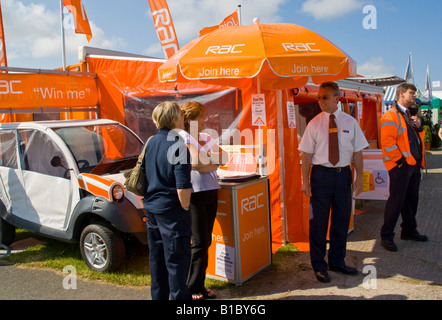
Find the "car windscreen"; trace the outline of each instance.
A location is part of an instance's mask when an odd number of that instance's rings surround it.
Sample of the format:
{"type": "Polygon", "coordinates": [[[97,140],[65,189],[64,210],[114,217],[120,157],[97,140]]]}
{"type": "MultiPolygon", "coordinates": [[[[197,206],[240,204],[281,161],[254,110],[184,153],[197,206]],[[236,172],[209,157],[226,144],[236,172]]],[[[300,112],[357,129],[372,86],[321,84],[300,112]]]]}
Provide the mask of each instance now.
{"type": "Polygon", "coordinates": [[[142,147],[140,140],[130,131],[126,128],[118,124],[107,124],[105,125],[82,126],[76,127],[54,128],[54,130],[64,141],[72,153],[79,169],[80,173],[91,173],[99,175],[108,174],[114,174],[134,167],[142,147]]]}

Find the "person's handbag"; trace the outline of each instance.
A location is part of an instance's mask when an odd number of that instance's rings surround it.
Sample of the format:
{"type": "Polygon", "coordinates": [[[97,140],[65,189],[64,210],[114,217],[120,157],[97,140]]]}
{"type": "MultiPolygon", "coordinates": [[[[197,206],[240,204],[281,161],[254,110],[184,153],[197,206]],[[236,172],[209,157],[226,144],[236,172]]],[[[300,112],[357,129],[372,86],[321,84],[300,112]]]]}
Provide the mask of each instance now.
{"type": "Polygon", "coordinates": [[[139,196],[144,196],[147,190],[147,177],[145,171],[142,167],[143,162],[147,145],[150,139],[150,137],[144,146],[141,153],[138,158],[137,162],[134,168],[129,171],[124,173],[125,180],[124,185],[127,190],[139,196]]]}

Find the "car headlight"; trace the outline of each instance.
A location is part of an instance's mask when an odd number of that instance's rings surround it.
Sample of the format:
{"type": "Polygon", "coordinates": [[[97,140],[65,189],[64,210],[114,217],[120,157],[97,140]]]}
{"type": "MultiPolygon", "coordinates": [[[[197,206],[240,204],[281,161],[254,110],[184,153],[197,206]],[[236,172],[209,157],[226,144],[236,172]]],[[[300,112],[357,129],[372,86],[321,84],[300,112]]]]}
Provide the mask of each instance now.
{"type": "Polygon", "coordinates": [[[115,185],[112,189],[112,195],[114,200],[119,200],[123,198],[124,194],[124,190],[122,186],[120,185],[115,185]]]}

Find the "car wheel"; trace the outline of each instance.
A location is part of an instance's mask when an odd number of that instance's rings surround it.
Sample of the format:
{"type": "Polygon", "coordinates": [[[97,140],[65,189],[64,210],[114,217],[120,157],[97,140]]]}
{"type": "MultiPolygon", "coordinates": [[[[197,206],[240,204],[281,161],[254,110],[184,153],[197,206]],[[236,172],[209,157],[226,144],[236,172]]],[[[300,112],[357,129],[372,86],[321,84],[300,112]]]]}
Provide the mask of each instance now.
{"type": "Polygon", "coordinates": [[[89,268],[101,272],[117,270],[122,264],[125,258],[125,249],[123,240],[119,234],[106,224],[90,224],[83,231],[80,238],[80,247],[82,256],[89,268]]]}
{"type": "Polygon", "coordinates": [[[4,244],[4,245],[8,246],[13,243],[15,236],[15,226],[12,225],[7,222],[1,218],[0,219],[0,243],[4,244]]]}

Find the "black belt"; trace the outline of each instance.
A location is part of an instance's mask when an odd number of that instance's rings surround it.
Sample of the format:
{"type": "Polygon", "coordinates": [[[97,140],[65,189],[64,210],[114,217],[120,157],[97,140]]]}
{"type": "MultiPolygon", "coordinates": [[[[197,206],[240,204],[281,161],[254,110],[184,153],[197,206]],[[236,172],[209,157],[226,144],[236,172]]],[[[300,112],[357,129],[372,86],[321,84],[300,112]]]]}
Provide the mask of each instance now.
{"type": "Polygon", "coordinates": [[[349,167],[351,166],[339,167],[328,167],[320,165],[314,165],[314,167],[317,167],[324,170],[329,171],[338,172],[338,173],[351,168],[349,167]]]}

